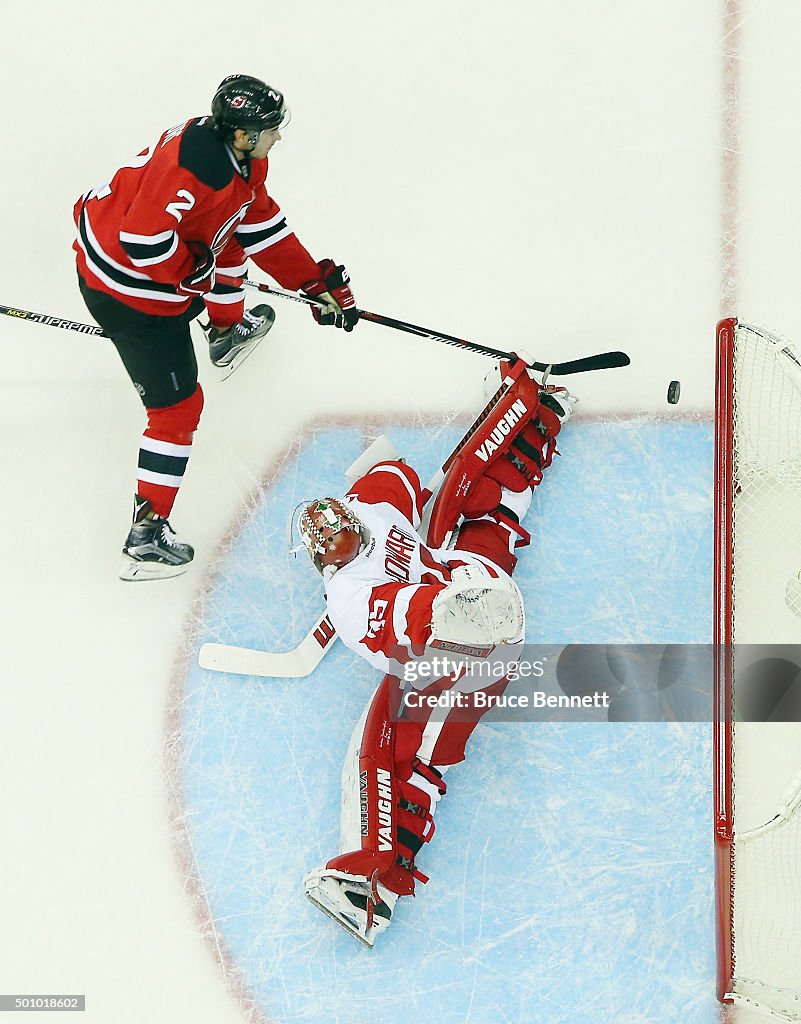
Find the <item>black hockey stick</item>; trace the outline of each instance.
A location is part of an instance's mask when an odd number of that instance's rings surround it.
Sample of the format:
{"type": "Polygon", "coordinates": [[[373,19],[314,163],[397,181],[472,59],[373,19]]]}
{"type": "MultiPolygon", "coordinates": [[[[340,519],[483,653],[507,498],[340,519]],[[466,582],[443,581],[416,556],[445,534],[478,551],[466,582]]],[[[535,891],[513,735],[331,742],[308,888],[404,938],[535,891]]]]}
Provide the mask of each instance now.
{"type": "Polygon", "coordinates": [[[0,314],[23,320],[30,320],[48,326],[52,326],[100,337],[108,337],[99,326],[86,324],[41,313],[21,309],[0,304],[0,314]]]}
{"type": "MultiPolygon", "coordinates": [[[[360,318],[419,336],[425,337],[495,358],[512,359],[520,358],[516,353],[503,351],[475,342],[431,330],[389,317],[359,309],[360,318]]],[[[611,351],[573,360],[551,364],[535,361],[528,364],[537,371],[549,370],[552,375],[565,375],[630,365],[630,359],[626,353],[619,351],[611,351]]],[[[108,337],[100,327],[6,305],[0,304],[0,314],[98,337],[108,337]]],[[[245,280],[244,284],[253,289],[311,306],[323,305],[310,298],[262,284],[245,280]]]]}
{"type": "MultiPolygon", "coordinates": [[[[416,325],[377,313],[358,309],[360,319],[366,320],[408,333],[427,338],[492,357],[513,360],[519,358],[517,353],[502,351],[495,348],[416,325]]],[[[630,359],[626,353],[619,351],[611,351],[569,361],[551,364],[534,361],[527,364],[537,371],[549,370],[552,375],[566,375],[589,371],[621,367],[630,365],[630,359]]],[[[245,280],[243,285],[263,292],[305,304],[322,308],[322,304],[308,297],[256,282],[245,280]]]]}

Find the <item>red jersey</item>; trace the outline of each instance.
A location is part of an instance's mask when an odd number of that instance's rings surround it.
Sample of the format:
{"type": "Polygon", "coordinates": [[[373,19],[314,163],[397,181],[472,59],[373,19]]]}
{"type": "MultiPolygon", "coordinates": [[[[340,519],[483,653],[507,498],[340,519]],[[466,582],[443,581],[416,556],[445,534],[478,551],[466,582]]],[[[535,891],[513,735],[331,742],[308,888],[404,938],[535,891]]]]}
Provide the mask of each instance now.
{"type": "Polygon", "coordinates": [[[249,161],[241,167],[231,149],[211,127],[207,117],[190,120],[165,132],[158,141],[116,172],[109,184],[93,189],[78,199],[74,212],[78,235],[74,243],[79,271],[87,284],[147,314],[177,315],[186,311],[192,299],[176,293],[176,286],[191,270],[198,259],[186,245],[188,241],[202,241],[216,253],[218,269],[233,277],[244,274],[246,255],[284,287],[293,290],[320,276],[317,264],[291,231],[277,204],[266,192],[267,159],[249,161]]]}

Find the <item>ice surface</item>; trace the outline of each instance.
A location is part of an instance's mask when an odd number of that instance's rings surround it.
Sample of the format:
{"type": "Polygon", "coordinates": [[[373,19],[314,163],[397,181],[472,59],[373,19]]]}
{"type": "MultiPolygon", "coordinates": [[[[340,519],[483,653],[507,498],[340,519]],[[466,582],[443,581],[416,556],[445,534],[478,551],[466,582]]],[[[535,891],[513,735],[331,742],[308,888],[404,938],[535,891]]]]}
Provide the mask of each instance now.
{"type": "MultiPolygon", "coordinates": [[[[191,7],[139,0],[133,19],[101,3],[85,5],[78,25],[73,6],[42,0],[4,9],[5,48],[3,72],[34,130],[33,146],[3,164],[3,302],[84,320],[71,254],[73,201],[172,124],[205,111],[215,84],[232,71],[259,73],[286,92],[294,121],[271,162],[271,188],[311,253],[345,260],[365,306],[506,348],[524,341],[537,355],[562,360],[608,347],[629,350],[633,365],[626,372],[587,375],[580,383],[583,413],[665,412],[665,384],[680,378],[683,400],[674,413],[712,412],[713,326],[719,311],[760,319],[801,340],[800,155],[796,98],[801,88],[801,7],[787,3],[618,0],[597,17],[587,3],[520,0],[488,5],[410,0],[402,7],[341,0],[333,18],[330,2],[252,5],[247,14],[248,52],[221,41],[219,4],[201,0],[191,7]],[[738,196],[721,187],[722,162],[737,174],[738,196]]],[[[7,936],[2,951],[6,987],[86,986],[88,1024],[238,1023],[247,1007],[229,992],[191,917],[183,870],[169,842],[162,755],[176,645],[215,546],[250,498],[265,465],[303,423],[317,414],[347,418],[414,408],[430,412],[458,406],[482,363],[453,349],[365,325],[348,337],[321,330],[287,304],[264,346],[232,381],[218,387],[201,365],[207,404],[173,522],[198,549],[191,573],[141,592],[123,586],[114,577],[128,515],[141,409],[112,349],[90,339],[3,318],[2,398],[4,507],[4,796],[10,816],[0,865],[7,936]]],[[[571,596],[614,567],[609,551],[583,538],[585,558],[564,577],[564,547],[537,568],[551,587],[529,590],[531,602],[562,587],[588,636],[630,630],[632,606],[650,625],[682,623],[679,601],[659,612],[656,551],[671,545],[668,523],[644,511],[635,524],[658,535],[585,606],[571,596]]],[[[192,756],[180,781],[192,792],[191,767],[264,723],[244,704],[240,734],[231,686],[193,678],[165,733],[170,750],[179,739],[192,756]]],[[[251,564],[242,565],[251,593],[231,590],[232,603],[215,618],[221,633],[296,641],[308,625],[299,589],[266,621],[264,596],[276,577],[251,564]]],[[[669,961],[648,1005],[623,995],[622,985],[658,956],[648,921],[633,966],[574,1020],[676,1021],[676,1000],[659,1001],[674,976],[669,961]]],[[[427,856],[439,857],[463,800],[479,801],[482,736],[443,806],[440,833],[427,856]]],[[[668,952],[697,966],[692,997],[708,999],[711,929],[698,927],[668,952]]],[[[276,758],[253,741],[260,759],[221,762],[215,770],[263,787],[276,758]]],[[[609,487],[603,459],[583,471],[581,530],[609,487]]],[[[287,840],[288,817],[260,804],[241,831],[287,840]]],[[[241,794],[206,804],[209,842],[223,843],[241,794]]],[[[577,928],[562,953],[565,978],[609,964],[583,955],[587,937],[577,928]]],[[[218,936],[233,941],[222,894],[227,876],[211,876],[200,845],[218,936]]],[[[242,873],[242,906],[258,905],[263,863],[255,853],[242,873]]],[[[420,910],[451,874],[438,870],[398,926],[418,928],[420,910]]],[[[705,637],[710,607],[683,587],[688,602],[705,637]]],[[[349,664],[336,692],[373,684],[349,664]]],[[[260,1004],[279,1021],[280,997],[256,984],[260,1004]]],[[[336,798],[327,796],[319,814],[335,839],[336,798]]],[[[705,816],[685,825],[707,847],[710,826],[705,816]]],[[[293,847],[292,901],[307,855],[293,847]]],[[[680,495],[693,452],[672,463],[680,495]]],[[[251,983],[272,965],[239,958],[251,983]]],[[[259,528],[277,545],[284,511],[259,528]]],[[[615,554],[635,551],[601,522],[615,554]]],[[[383,988],[355,1022],[370,1020],[389,990],[383,988]]],[[[261,937],[269,921],[247,916],[248,933],[261,937]]],[[[707,765],[693,760],[692,784],[705,785],[707,765]]],[[[573,624],[549,613],[547,627],[567,634],[573,624]]],[[[674,558],[675,586],[693,572],[674,558]]],[[[306,702],[311,717],[332,711],[306,702]]],[[[323,934],[326,921],[301,918],[323,934]]],[[[308,740],[295,721],[298,750],[308,740]]]]}

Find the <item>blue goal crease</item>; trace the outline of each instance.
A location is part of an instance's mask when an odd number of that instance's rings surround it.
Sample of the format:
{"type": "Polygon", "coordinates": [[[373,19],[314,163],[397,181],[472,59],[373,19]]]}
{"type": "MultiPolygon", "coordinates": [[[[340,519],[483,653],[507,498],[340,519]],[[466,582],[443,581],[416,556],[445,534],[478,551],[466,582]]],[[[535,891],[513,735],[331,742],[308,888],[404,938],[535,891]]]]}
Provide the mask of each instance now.
{"type": "MultiPolygon", "coordinates": [[[[437,837],[419,858],[431,881],[398,905],[392,926],[368,952],[304,900],[301,877],[338,852],[341,765],[354,723],[378,682],[377,673],[338,643],[311,677],[298,680],[256,680],[204,671],[190,658],[181,724],[184,818],[215,927],[248,989],[270,1021],[401,1024],[422,1018],[445,1024],[623,1020],[638,1024],[682,1019],[687,1024],[715,1021],[711,822],[711,737],[704,724],[626,723],[483,723],[475,733],[464,762],[449,773],[449,791],[437,812],[437,837]]],[[[522,553],[516,576],[525,597],[530,639],[549,644],[610,642],[684,644],[709,642],[712,628],[712,426],[704,422],[571,422],[557,458],[535,493],[528,521],[533,543],[522,553]]],[[[362,429],[332,426],[315,430],[277,476],[229,549],[204,608],[198,643],[205,639],[282,651],[300,641],[321,608],[321,582],[307,561],[288,558],[285,527],[288,511],[302,497],[343,492],[342,471],[365,447],[362,429]]],[[[425,480],[460,438],[462,427],[387,426],[384,431],[425,480]]]]}

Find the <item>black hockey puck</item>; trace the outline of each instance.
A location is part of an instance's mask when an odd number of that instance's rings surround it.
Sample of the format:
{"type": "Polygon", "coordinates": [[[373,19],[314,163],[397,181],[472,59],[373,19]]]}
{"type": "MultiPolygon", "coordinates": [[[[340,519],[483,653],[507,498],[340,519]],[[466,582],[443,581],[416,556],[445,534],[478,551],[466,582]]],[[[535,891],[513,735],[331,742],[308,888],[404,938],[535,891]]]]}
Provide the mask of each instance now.
{"type": "Polygon", "coordinates": [[[667,402],[672,405],[676,405],[679,401],[681,388],[679,381],[674,380],[669,383],[667,391],[667,402]]]}

